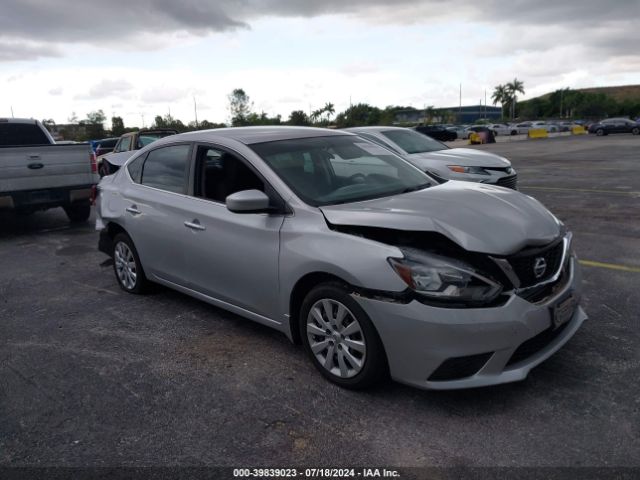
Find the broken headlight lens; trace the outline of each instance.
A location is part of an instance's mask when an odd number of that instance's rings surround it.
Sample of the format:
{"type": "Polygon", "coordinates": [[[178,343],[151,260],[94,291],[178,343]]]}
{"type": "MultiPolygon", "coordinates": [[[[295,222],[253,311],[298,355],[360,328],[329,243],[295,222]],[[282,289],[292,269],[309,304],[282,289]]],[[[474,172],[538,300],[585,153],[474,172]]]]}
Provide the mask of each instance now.
{"type": "Polygon", "coordinates": [[[450,258],[428,253],[406,249],[402,249],[405,258],[389,258],[388,261],[396,272],[411,289],[423,296],[433,300],[451,302],[487,303],[496,298],[502,290],[502,286],[477,272],[470,266],[460,261],[450,258]]]}

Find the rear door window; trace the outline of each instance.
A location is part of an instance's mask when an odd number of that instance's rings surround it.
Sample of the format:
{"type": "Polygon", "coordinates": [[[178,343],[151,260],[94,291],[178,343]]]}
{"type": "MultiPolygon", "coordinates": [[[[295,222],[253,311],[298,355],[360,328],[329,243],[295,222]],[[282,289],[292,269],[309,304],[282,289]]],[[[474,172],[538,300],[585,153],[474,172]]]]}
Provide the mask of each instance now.
{"type": "Polygon", "coordinates": [[[147,186],[176,193],[186,194],[187,181],[188,175],[191,146],[188,144],[182,144],[158,148],[149,153],[142,167],[141,183],[147,186]]]}

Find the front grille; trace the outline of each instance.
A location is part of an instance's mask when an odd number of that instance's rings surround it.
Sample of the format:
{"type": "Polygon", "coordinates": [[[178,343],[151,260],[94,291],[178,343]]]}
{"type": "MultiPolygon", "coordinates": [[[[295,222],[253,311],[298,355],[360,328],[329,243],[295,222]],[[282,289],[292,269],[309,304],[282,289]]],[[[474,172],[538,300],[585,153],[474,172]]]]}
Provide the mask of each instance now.
{"type": "Polygon", "coordinates": [[[517,190],[517,175],[518,174],[507,177],[503,177],[499,179],[496,183],[496,185],[512,189],[517,190]]]}
{"type": "Polygon", "coordinates": [[[565,287],[570,277],[569,272],[569,267],[565,266],[560,276],[557,281],[533,287],[520,292],[517,295],[532,303],[541,302],[556,294],[565,287]]]}
{"type": "Polygon", "coordinates": [[[486,363],[493,354],[492,352],[474,355],[450,358],[444,361],[429,377],[427,381],[445,381],[456,380],[472,376],[478,372],[486,363]]]}
{"type": "Polygon", "coordinates": [[[558,241],[549,246],[538,249],[529,249],[508,258],[507,259],[520,281],[520,288],[526,288],[538,284],[547,280],[553,276],[558,270],[562,261],[564,244],[563,241],[558,241]],[[546,267],[542,275],[536,277],[535,267],[540,258],[544,259],[546,267]]]}
{"type": "Polygon", "coordinates": [[[506,365],[507,367],[511,365],[516,364],[529,358],[542,350],[546,347],[562,333],[569,323],[568,321],[556,329],[550,327],[537,335],[522,343],[514,352],[506,365]]]}

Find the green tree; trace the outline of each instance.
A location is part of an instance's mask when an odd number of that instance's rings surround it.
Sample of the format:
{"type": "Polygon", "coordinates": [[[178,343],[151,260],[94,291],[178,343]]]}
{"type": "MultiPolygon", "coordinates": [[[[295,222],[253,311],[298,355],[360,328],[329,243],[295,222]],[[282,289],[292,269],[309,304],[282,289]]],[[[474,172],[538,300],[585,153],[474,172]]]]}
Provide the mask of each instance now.
{"type": "Polygon", "coordinates": [[[320,108],[311,112],[310,116],[309,117],[312,123],[319,123],[324,112],[324,108],[320,108]]]}
{"type": "Polygon", "coordinates": [[[432,123],[432,122],[434,115],[435,117],[436,111],[433,105],[431,105],[424,108],[424,122],[427,123],[432,123]]]}
{"type": "Polygon", "coordinates": [[[250,112],[246,118],[245,117],[244,125],[252,126],[265,125],[277,125],[281,124],[281,117],[282,116],[278,115],[274,117],[269,117],[264,111],[259,114],[255,112],[250,112]]]}
{"type": "Polygon", "coordinates": [[[206,130],[211,129],[224,128],[228,126],[223,123],[219,123],[211,122],[207,120],[200,120],[197,125],[195,121],[190,122],[188,125],[188,130],[194,131],[195,130],[206,130]]]}
{"type": "Polygon", "coordinates": [[[359,103],[349,107],[348,109],[340,113],[336,116],[335,123],[338,128],[344,128],[358,126],[368,126],[379,125],[382,111],[378,108],[365,103],[359,103]]]}
{"type": "Polygon", "coordinates": [[[326,119],[326,123],[329,124],[331,117],[335,112],[335,107],[333,103],[329,102],[327,102],[323,108],[323,112],[327,115],[326,119]]]}
{"type": "Polygon", "coordinates": [[[83,122],[86,126],[86,134],[89,139],[97,139],[101,138],[105,136],[104,123],[106,121],[106,117],[103,110],[99,109],[101,110],[92,111],[87,114],[86,118],[83,122]]]}
{"type": "Polygon", "coordinates": [[[505,104],[509,101],[509,91],[505,85],[499,85],[494,88],[494,93],[493,91],[492,96],[493,106],[500,102],[501,106],[501,117],[504,118],[504,108],[505,104]]]}
{"type": "Polygon", "coordinates": [[[232,126],[238,126],[247,125],[248,118],[251,112],[253,105],[249,97],[243,89],[239,88],[233,90],[231,94],[228,95],[229,106],[228,107],[230,114],[232,126]]]}
{"type": "Polygon", "coordinates": [[[112,133],[113,136],[118,136],[122,135],[126,131],[123,120],[121,117],[117,116],[113,116],[111,119],[112,133]]]}
{"type": "Polygon", "coordinates": [[[523,96],[525,92],[524,87],[524,83],[515,78],[511,83],[507,83],[505,86],[509,94],[511,105],[511,118],[514,119],[515,117],[517,98],[517,94],[522,92],[523,96]]]}
{"type": "Polygon", "coordinates": [[[309,126],[311,123],[309,116],[305,112],[301,110],[297,110],[291,112],[287,121],[287,124],[291,125],[300,126],[309,126]]]}

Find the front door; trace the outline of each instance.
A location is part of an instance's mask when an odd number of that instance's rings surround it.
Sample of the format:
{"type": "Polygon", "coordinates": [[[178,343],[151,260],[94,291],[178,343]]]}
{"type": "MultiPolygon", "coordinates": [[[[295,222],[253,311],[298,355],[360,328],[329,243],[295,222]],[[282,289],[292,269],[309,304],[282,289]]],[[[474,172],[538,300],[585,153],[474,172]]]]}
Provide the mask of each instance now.
{"type": "Polygon", "coordinates": [[[196,153],[192,189],[193,196],[189,200],[189,206],[182,219],[185,226],[189,270],[194,289],[206,295],[268,318],[278,319],[278,270],[280,229],[284,220],[283,213],[234,213],[228,210],[224,202],[228,195],[242,190],[257,189],[273,195],[265,181],[256,173],[246,161],[221,149],[208,146],[199,146],[196,153]]]}

